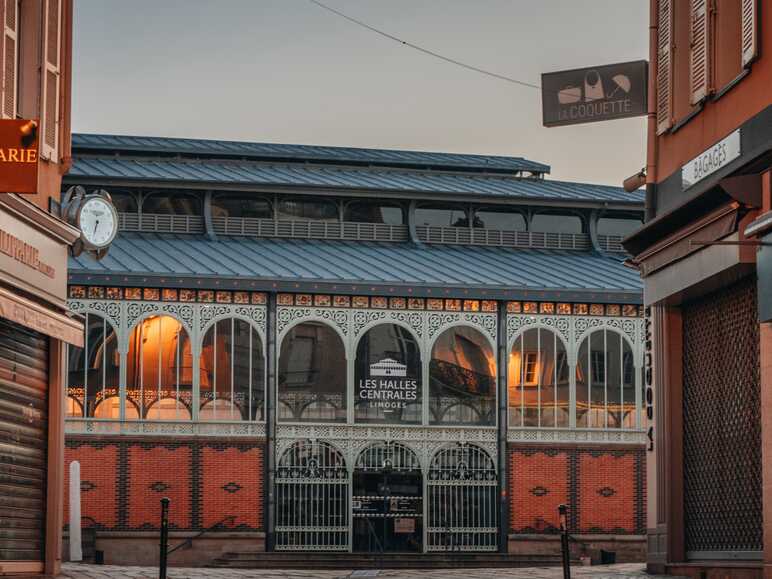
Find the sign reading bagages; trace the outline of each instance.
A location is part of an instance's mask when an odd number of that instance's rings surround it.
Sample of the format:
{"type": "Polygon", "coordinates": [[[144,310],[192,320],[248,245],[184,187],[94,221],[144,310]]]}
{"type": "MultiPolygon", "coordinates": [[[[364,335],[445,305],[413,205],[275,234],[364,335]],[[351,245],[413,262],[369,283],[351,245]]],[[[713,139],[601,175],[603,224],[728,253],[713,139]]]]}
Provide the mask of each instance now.
{"type": "Polygon", "coordinates": [[[542,92],[543,126],[550,127],[602,121],[647,115],[647,61],[641,60],[594,67],[554,72],[542,74],[542,92]]]}

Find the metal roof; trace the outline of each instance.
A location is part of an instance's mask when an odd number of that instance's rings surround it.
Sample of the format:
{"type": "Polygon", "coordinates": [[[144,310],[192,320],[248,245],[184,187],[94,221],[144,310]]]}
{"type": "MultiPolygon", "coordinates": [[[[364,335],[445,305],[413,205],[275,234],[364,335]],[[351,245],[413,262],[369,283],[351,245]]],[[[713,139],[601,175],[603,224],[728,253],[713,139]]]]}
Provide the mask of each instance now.
{"type": "Polygon", "coordinates": [[[69,260],[70,283],[105,283],[109,284],[293,291],[327,291],[345,293],[373,293],[401,295],[520,299],[588,300],[641,303],[642,287],[637,271],[624,267],[620,259],[593,253],[405,243],[390,243],[220,237],[216,240],[180,235],[122,233],[114,241],[108,255],[100,262],[85,254],[69,260]]]}
{"type": "Polygon", "coordinates": [[[129,153],[187,155],[202,157],[216,157],[243,158],[268,161],[279,160],[300,162],[309,161],[324,163],[414,167],[454,169],[472,169],[481,171],[549,173],[550,169],[548,165],[517,157],[445,153],[401,150],[285,144],[178,138],[89,134],[72,134],[72,149],[81,152],[124,152],[129,153]]]}
{"type": "Polygon", "coordinates": [[[618,187],[528,178],[521,178],[461,173],[439,173],[378,168],[333,167],[301,164],[269,164],[246,161],[218,161],[182,160],[165,158],[143,159],[120,157],[79,157],[75,154],[72,167],[66,177],[67,182],[78,183],[85,179],[93,181],[108,180],[119,183],[175,183],[180,185],[201,184],[220,186],[243,186],[324,188],[419,194],[450,194],[496,198],[597,203],[609,202],[642,205],[644,197],[642,189],[631,194],[618,187]]]}

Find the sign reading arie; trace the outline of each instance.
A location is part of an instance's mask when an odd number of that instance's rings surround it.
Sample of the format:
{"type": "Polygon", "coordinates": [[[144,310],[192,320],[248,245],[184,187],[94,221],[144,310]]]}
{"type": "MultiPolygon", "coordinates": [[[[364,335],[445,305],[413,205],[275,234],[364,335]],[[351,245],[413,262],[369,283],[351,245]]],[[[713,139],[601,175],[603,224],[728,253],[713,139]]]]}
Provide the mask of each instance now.
{"type": "Polygon", "coordinates": [[[0,120],[0,192],[21,193],[37,193],[38,187],[38,125],[36,121],[26,120],[0,120]]]}
{"type": "Polygon", "coordinates": [[[647,111],[647,61],[633,61],[602,66],[555,72],[542,74],[541,87],[542,91],[543,125],[549,127],[603,121],[645,115],[647,111]]]}
{"type": "Polygon", "coordinates": [[[387,414],[405,409],[409,403],[415,403],[418,399],[418,380],[407,377],[407,366],[391,358],[385,358],[369,365],[369,377],[361,378],[358,385],[357,394],[359,401],[366,404],[371,408],[376,408],[387,414]]]}

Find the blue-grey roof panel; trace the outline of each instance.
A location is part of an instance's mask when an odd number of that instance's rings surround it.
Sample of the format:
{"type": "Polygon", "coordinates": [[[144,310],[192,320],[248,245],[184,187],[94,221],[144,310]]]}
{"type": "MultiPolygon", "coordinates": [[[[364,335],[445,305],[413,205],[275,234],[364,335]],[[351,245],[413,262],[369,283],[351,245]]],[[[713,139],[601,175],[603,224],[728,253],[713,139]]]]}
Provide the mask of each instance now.
{"type": "Polygon", "coordinates": [[[245,142],[197,139],[89,134],[73,134],[72,147],[77,152],[113,151],[137,154],[157,154],[190,155],[210,157],[237,157],[262,160],[291,160],[346,164],[360,164],[392,166],[420,166],[453,169],[468,169],[511,172],[520,171],[549,173],[550,166],[518,157],[512,157],[400,150],[245,142]]]}
{"type": "Polygon", "coordinates": [[[497,198],[544,200],[629,203],[635,205],[643,203],[644,193],[641,189],[629,194],[619,187],[538,179],[483,175],[390,169],[338,167],[299,164],[270,164],[247,161],[216,161],[180,160],[160,158],[152,160],[121,157],[76,157],[66,179],[75,184],[82,178],[140,182],[192,184],[197,183],[219,186],[238,185],[289,187],[329,188],[407,193],[456,194],[497,198]]]}
{"type": "Polygon", "coordinates": [[[616,292],[639,295],[642,290],[637,272],[623,266],[619,258],[581,252],[402,243],[389,243],[224,237],[214,240],[191,236],[142,233],[122,233],[115,240],[107,256],[99,262],[86,254],[70,259],[70,274],[81,281],[89,275],[160,277],[180,276],[190,279],[206,279],[224,283],[228,280],[360,284],[363,290],[371,284],[407,287],[462,288],[474,294],[481,289],[584,292],[616,292]]]}

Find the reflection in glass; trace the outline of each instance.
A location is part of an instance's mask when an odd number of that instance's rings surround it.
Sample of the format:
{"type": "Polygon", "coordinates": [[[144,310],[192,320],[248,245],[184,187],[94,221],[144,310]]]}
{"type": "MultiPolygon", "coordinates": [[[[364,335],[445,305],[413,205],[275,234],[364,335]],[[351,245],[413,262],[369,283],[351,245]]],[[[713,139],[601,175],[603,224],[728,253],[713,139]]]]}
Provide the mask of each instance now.
{"type": "Polygon", "coordinates": [[[198,216],[202,215],[202,209],[203,205],[201,196],[189,193],[169,193],[163,192],[150,195],[142,202],[142,213],[147,214],[182,215],[198,216]]]}
{"type": "Polygon", "coordinates": [[[207,330],[202,341],[200,369],[199,419],[235,421],[242,420],[259,420],[263,418],[264,393],[264,361],[262,344],[256,329],[244,320],[227,318],[218,321],[207,330]]]}
{"type": "Polygon", "coordinates": [[[355,369],[355,421],[366,423],[380,423],[415,424],[421,422],[421,405],[422,395],[421,372],[421,362],[419,346],[413,335],[407,329],[395,324],[383,324],[374,327],[367,331],[358,342],[355,369]]]}
{"type": "Polygon", "coordinates": [[[95,410],[101,401],[112,396],[119,396],[119,355],[117,347],[117,335],[111,324],[99,315],[86,313],[84,325],[85,331],[83,348],[70,345],[68,349],[68,363],[67,392],[69,397],[67,407],[68,416],[83,417],[85,408],[85,417],[95,417],[95,410]]]}
{"type": "Polygon", "coordinates": [[[137,323],[130,336],[127,360],[127,398],[126,402],[127,418],[136,418],[128,411],[130,403],[139,410],[136,417],[154,420],[166,419],[181,420],[189,420],[193,381],[191,347],[187,332],[178,320],[170,316],[151,316],[137,323]],[[169,405],[168,399],[175,400],[173,412],[169,405]],[[157,401],[167,400],[162,407],[157,401]]]}
{"type": "Polygon", "coordinates": [[[602,217],[598,219],[597,228],[598,235],[608,235],[626,237],[642,226],[642,222],[640,218],[636,219],[630,218],[620,218],[602,217]]]}
{"type": "Polygon", "coordinates": [[[339,219],[337,202],[329,200],[307,199],[301,198],[292,198],[279,201],[277,209],[277,218],[281,220],[302,220],[325,221],[336,221],[339,219]]]}
{"type": "Polygon", "coordinates": [[[381,223],[391,225],[404,225],[404,217],[402,208],[396,205],[392,205],[376,202],[358,202],[352,202],[347,204],[344,211],[344,221],[350,222],[381,223]]]}
{"type": "Polygon", "coordinates": [[[565,427],[569,426],[570,404],[570,388],[566,349],[556,333],[544,328],[532,328],[517,337],[510,353],[508,368],[509,424],[515,427],[565,427]]]}
{"type": "Polygon", "coordinates": [[[474,228],[481,228],[508,231],[526,231],[526,222],[524,217],[521,213],[509,210],[497,208],[485,208],[479,209],[475,212],[475,218],[473,224],[474,228]]]}
{"type": "Polygon", "coordinates": [[[430,396],[431,424],[454,424],[495,425],[496,387],[496,365],[493,351],[489,343],[479,331],[468,327],[461,326],[451,328],[442,333],[434,344],[430,364],[430,396]]]}
{"type": "Polygon", "coordinates": [[[266,200],[252,195],[246,195],[226,194],[216,196],[212,201],[212,216],[225,218],[229,217],[236,218],[257,218],[272,219],[272,211],[270,203],[266,200]]]}
{"type": "Polygon", "coordinates": [[[537,232],[577,234],[583,233],[583,225],[582,220],[579,216],[571,214],[544,213],[531,216],[530,231],[537,232]]]}
{"type": "Polygon", "coordinates": [[[450,227],[469,227],[469,222],[465,208],[459,206],[447,205],[427,205],[415,208],[415,222],[417,226],[450,227]]]}
{"type": "Polygon", "coordinates": [[[303,422],[324,421],[346,422],[346,395],[347,371],[345,351],[341,337],[330,327],[320,322],[306,322],[294,326],[282,340],[278,372],[278,416],[280,421],[299,421],[303,422]]]}

